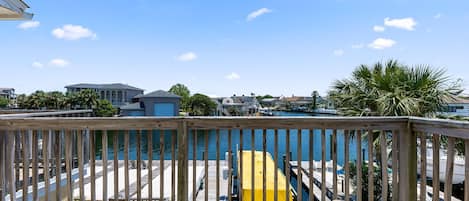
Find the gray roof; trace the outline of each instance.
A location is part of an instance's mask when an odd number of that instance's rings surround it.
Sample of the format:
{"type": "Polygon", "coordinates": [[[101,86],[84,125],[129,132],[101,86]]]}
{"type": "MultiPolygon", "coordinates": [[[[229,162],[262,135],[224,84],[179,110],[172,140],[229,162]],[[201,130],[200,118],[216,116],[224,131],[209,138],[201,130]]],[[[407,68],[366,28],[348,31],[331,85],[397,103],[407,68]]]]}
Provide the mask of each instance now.
{"type": "Polygon", "coordinates": [[[141,110],[144,109],[140,107],[140,105],[141,107],[140,102],[136,102],[138,103],[133,103],[125,105],[120,107],[121,110],[141,110]]]}
{"type": "Polygon", "coordinates": [[[65,88],[81,88],[100,89],[109,89],[134,90],[143,91],[143,89],[138,88],[125,84],[120,83],[104,84],[95,84],[83,83],[79,83],[81,84],[76,84],[65,86],[65,88]]]}
{"type": "Polygon", "coordinates": [[[172,93],[162,90],[158,90],[147,94],[141,94],[134,97],[135,98],[176,98],[180,99],[181,97],[172,93]]]}

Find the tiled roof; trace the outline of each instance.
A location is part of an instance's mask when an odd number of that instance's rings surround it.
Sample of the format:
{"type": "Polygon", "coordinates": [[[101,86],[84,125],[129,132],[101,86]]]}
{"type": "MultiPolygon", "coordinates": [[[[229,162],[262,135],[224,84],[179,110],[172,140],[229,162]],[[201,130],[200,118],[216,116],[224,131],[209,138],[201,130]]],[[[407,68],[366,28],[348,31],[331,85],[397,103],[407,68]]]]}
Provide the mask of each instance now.
{"type": "Polygon", "coordinates": [[[138,95],[133,98],[181,98],[181,97],[172,93],[162,90],[158,90],[147,94],[142,95],[138,95]]]}
{"type": "Polygon", "coordinates": [[[95,84],[83,83],[79,83],[81,84],[76,84],[65,86],[65,88],[81,88],[100,89],[117,89],[134,90],[143,91],[143,89],[138,88],[125,84],[120,83],[104,84],[95,84]]]}

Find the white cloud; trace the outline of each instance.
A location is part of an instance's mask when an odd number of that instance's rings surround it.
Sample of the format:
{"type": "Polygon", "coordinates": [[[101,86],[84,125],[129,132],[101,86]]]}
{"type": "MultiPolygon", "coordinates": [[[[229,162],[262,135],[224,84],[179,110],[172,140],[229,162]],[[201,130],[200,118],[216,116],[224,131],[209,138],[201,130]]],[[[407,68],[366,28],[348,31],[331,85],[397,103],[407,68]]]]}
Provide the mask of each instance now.
{"type": "Polygon", "coordinates": [[[187,62],[187,61],[191,61],[197,59],[198,56],[193,52],[189,52],[182,54],[177,57],[177,60],[187,62]]]}
{"type": "Polygon", "coordinates": [[[397,43],[393,40],[391,39],[379,38],[378,38],[373,41],[373,42],[368,45],[370,48],[377,49],[382,49],[389,48],[395,45],[397,43]]]}
{"type": "Polygon", "coordinates": [[[27,21],[25,22],[24,22],[18,25],[17,28],[24,29],[24,30],[29,29],[35,28],[40,26],[40,22],[38,21],[27,21]]]}
{"type": "Polygon", "coordinates": [[[441,15],[443,14],[439,13],[435,15],[434,18],[435,19],[439,19],[443,16],[441,15]]]}
{"type": "Polygon", "coordinates": [[[36,61],[32,63],[32,67],[37,68],[42,68],[45,66],[41,63],[36,61]]]}
{"type": "Polygon", "coordinates": [[[234,72],[231,73],[224,77],[227,79],[230,80],[235,80],[240,79],[240,75],[234,72]]]}
{"type": "Polygon", "coordinates": [[[373,30],[376,32],[384,32],[385,31],[385,27],[376,25],[374,27],[373,25],[373,30]]]}
{"type": "Polygon", "coordinates": [[[352,48],[355,49],[360,49],[364,47],[364,44],[360,43],[361,44],[356,44],[352,45],[352,48]]]}
{"type": "Polygon", "coordinates": [[[52,59],[49,63],[48,65],[52,67],[65,67],[69,65],[71,63],[68,61],[63,59],[57,58],[56,59],[52,59]]]}
{"type": "Polygon", "coordinates": [[[417,22],[412,18],[411,17],[398,19],[390,19],[389,17],[384,19],[384,25],[387,26],[402,29],[406,30],[411,31],[415,30],[415,26],[417,25],[417,22]]]}
{"type": "Polygon", "coordinates": [[[87,38],[96,39],[97,37],[96,33],[95,33],[91,30],[82,26],[78,25],[67,24],[67,25],[62,26],[61,28],[57,28],[52,31],[52,35],[57,38],[59,39],[70,40],[78,40],[83,38],[87,38]]]}
{"type": "Polygon", "coordinates": [[[246,20],[249,21],[253,20],[258,17],[265,14],[270,13],[273,11],[267,8],[262,8],[260,9],[259,9],[250,13],[247,17],[246,20]]]}
{"type": "Polygon", "coordinates": [[[340,56],[344,55],[345,52],[343,51],[345,50],[339,49],[335,50],[334,49],[333,54],[336,56],[340,56]]]}

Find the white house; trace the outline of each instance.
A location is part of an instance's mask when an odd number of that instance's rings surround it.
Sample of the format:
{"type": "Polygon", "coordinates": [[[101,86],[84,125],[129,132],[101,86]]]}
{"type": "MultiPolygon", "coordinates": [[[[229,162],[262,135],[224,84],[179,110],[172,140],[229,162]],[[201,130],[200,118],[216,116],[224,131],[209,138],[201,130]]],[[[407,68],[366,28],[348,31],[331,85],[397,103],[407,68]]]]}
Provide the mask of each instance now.
{"type": "Polygon", "coordinates": [[[447,101],[447,105],[441,113],[441,114],[451,116],[469,116],[469,99],[465,99],[460,97],[456,97],[452,100],[447,101]]]}
{"type": "Polygon", "coordinates": [[[27,20],[32,19],[33,15],[33,14],[25,12],[29,7],[23,0],[0,0],[0,20],[27,20]]]}

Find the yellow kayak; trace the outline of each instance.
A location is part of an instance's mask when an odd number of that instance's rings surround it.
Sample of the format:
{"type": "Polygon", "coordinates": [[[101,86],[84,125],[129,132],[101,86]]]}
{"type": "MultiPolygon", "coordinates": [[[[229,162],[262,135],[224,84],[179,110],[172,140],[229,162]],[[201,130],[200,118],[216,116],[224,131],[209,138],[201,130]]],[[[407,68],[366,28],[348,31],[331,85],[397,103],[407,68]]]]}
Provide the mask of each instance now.
{"type": "MultiPolygon", "coordinates": [[[[255,201],[263,201],[263,151],[254,151],[254,161],[255,175],[251,175],[252,159],[251,161],[252,151],[242,151],[238,153],[238,158],[239,160],[240,158],[239,154],[243,154],[243,163],[242,161],[243,176],[242,180],[243,186],[239,188],[243,196],[241,201],[251,201],[251,193],[254,192],[255,201]],[[252,177],[254,177],[254,183],[255,181],[254,189],[252,189],[252,177]]],[[[286,201],[286,177],[280,169],[275,170],[275,164],[270,153],[266,153],[266,200],[274,200],[274,183],[275,185],[274,176],[276,170],[278,179],[277,184],[277,189],[278,201],[286,201]]],[[[290,192],[289,201],[293,201],[294,190],[290,185],[290,192]]],[[[238,176],[240,174],[240,164],[238,159],[238,176]]]]}

